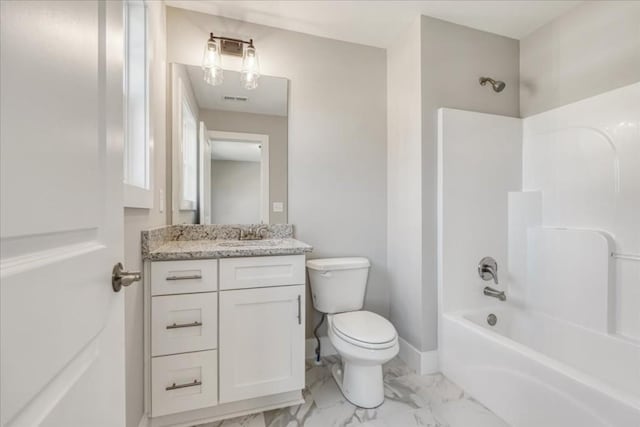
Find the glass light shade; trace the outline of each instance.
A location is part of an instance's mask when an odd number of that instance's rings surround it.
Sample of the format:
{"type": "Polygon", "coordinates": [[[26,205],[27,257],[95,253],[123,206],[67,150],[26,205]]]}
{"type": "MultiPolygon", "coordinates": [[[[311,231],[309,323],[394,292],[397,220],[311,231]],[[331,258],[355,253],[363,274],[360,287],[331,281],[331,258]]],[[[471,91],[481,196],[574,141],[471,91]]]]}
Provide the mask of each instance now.
{"type": "Polygon", "coordinates": [[[219,85],[223,83],[223,72],[222,68],[218,67],[212,67],[208,68],[205,68],[203,72],[204,74],[203,76],[206,83],[213,86],[219,85]]]}
{"type": "Polygon", "coordinates": [[[259,63],[258,57],[255,48],[250,44],[245,50],[242,61],[241,76],[241,80],[245,88],[250,90],[258,87],[258,80],[260,76],[259,63]]]}
{"type": "Polygon", "coordinates": [[[204,72],[204,81],[211,85],[218,85],[222,83],[223,79],[223,74],[221,56],[218,41],[211,38],[207,42],[204,49],[202,64],[202,68],[204,72]]]}
{"type": "Polygon", "coordinates": [[[220,48],[217,40],[210,38],[206,43],[204,50],[202,62],[202,67],[203,69],[215,67],[221,67],[222,63],[221,59],[220,48]]]}

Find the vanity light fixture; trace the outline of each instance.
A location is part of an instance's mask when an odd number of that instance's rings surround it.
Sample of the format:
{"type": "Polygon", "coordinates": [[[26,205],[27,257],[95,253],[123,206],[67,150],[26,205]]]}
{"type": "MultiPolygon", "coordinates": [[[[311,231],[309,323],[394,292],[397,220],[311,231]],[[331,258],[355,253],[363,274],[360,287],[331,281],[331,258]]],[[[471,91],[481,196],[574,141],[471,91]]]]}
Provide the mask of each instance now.
{"type": "Polygon", "coordinates": [[[237,56],[242,56],[241,79],[244,87],[249,90],[254,89],[258,86],[258,80],[260,76],[258,56],[252,38],[248,41],[224,37],[215,36],[210,32],[210,36],[206,43],[203,56],[202,65],[204,80],[209,84],[214,86],[222,84],[223,80],[223,74],[221,54],[227,54],[237,56]]]}

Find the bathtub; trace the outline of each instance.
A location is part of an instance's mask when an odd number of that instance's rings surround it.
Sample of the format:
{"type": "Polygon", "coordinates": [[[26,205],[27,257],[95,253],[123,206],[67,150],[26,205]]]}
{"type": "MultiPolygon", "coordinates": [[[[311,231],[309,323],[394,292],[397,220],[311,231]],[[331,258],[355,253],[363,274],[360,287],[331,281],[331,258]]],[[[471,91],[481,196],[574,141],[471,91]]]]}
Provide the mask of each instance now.
{"type": "Polygon", "coordinates": [[[640,344],[617,336],[598,333],[540,313],[525,311],[504,304],[494,307],[475,311],[446,313],[442,317],[440,327],[440,365],[444,374],[514,427],[640,427],[640,344]],[[498,318],[495,326],[488,325],[487,318],[491,312],[498,318]]]}

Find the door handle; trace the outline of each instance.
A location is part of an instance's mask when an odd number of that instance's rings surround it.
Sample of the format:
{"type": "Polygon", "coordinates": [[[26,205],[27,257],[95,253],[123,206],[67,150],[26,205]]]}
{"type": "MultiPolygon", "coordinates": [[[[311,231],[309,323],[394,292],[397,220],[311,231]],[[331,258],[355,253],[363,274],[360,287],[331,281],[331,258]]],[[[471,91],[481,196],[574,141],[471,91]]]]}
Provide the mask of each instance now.
{"type": "Polygon", "coordinates": [[[122,263],[118,263],[114,265],[112,272],[112,287],[115,292],[119,292],[123,286],[128,286],[135,282],[140,281],[142,277],[141,272],[129,272],[124,270],[122,263]]]}

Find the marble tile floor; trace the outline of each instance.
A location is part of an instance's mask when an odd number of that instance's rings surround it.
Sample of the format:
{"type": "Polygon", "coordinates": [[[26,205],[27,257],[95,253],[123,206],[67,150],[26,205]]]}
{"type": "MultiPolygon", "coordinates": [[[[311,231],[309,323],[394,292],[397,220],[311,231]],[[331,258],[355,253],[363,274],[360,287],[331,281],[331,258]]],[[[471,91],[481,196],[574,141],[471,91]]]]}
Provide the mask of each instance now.
{"type": "Polygon", "coordinates": [[[373,409],[358,408],[348,402],[342,395],[330,373],[330,366],[339,361],[338,356],[330,356],[323,359],[319,367],[310,360],[306,363],[306,387],[303,392],[305,403],[300,405],[202,425],[197,427],[377,427],[410,427],[417,426],[440,427],[509,427],[506,423],[441,374],[425,375],[421,376],[416,374],[397,358],[384,365],[385,402],[380,407],[373,409]]]}

